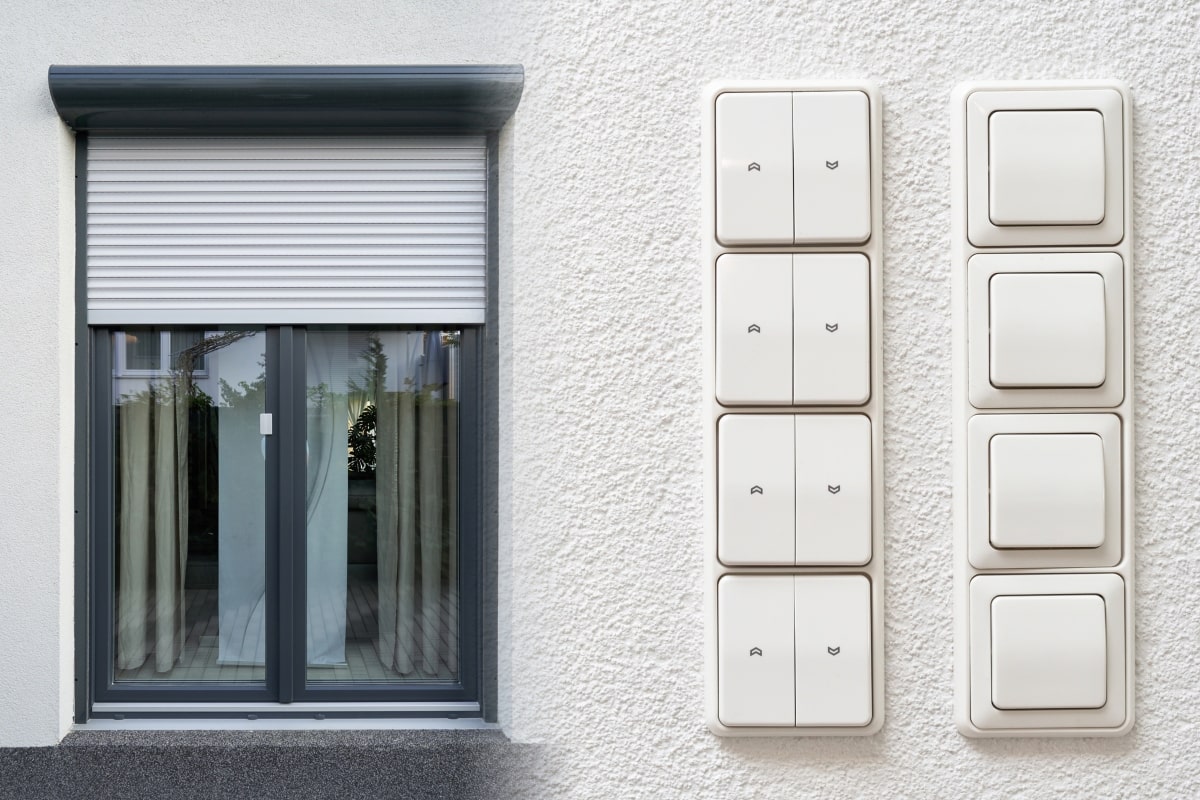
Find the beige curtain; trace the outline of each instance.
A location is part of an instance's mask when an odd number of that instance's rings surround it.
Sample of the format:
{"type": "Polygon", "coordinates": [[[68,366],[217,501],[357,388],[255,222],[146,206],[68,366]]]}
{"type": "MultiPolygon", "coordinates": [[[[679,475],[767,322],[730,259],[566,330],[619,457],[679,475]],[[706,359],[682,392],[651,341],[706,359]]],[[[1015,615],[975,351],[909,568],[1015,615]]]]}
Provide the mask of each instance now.
{"type": "MultiPolygon", "coordinates": [[[[405,677],[449,679],[458,675],[457,633],[458,598],[455,568],[457,529],[455,485],[457,472],[456,402],[445,398],[445,377],[427,375],[421,380],[408,381],[402,391],[386,391],[387,375],[381,374],[375,384],[377,416],[376,456],[377,543],[379,596],[379,653],[382,664],[405,677]]],[[[426,338],[425,363],[430,363],[429,334],[399,334],[426,338]]]]}
{"type": "Polygon", "coordinates": [[[188,501],[187,492],[188,422],[188,393],[185,379],[156,382],[149,390],[122,399],[119,406],[120,422],[118,449],[120,461],[119,488],[120,511],[117,534],[118,559],[116,668],[122,670],[138,669],[153,652],[155,672],[170,672],[181,654],[185,635],[184,575],[186,570],[188,501]]]}

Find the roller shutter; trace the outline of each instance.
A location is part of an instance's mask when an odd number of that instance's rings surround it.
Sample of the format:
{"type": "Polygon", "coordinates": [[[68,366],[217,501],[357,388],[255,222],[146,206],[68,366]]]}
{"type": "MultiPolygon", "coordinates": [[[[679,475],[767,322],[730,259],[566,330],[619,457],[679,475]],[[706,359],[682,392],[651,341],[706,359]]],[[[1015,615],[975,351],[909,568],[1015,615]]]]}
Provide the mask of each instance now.
{"type": "Polygon", "coordinates": [[[484,323],[486,289],[486,149],[484,136],[328,137],[153,137],[92,135],[87,146],[87,315],[89,324],[484,323]]]}

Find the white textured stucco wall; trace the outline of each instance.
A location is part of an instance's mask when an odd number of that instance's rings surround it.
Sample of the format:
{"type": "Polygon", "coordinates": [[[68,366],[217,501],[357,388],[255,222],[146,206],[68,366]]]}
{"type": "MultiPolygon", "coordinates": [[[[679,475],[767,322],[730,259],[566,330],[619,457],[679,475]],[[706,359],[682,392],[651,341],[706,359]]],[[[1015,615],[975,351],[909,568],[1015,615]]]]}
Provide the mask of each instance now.
{"type": "Polygon", "coordinates": [[[530,2],[520,57],[527,69],[527,89],[515,123],[512,263],[514,663],[514,733],[567,744],[555,784],[583,797],[1196,797],[1200,792],[1195,703],[1200,661],[1200,563],[1195,549],[1200,448],[1197,394],[1200,303],[1195,266],[1200,205],[1199,9],[1194,2],[967,3],[848,0],[783,3],[530,2]],[[1134,94],[1138,443],[1137,728],[1122,740],[966,741],[952,724],[949,193],[949,93],[964,79],[1114,77],[1128,81],[1134,94]],[[706,81],[720,77],[874,78],[884,98],[885,387],[887,530],[887,723],[873,739],[720,741],[707,733],[702,722],[699,237],[699,91],[706,81]]]}
{"type": "Polygon", "coordinates": [[[888,0],[764,4],[643,2],[396,3],[58,3],[6,0],[0,34],[0,160],[0,258],[7,287],[0,304],[0,419],[0,639],[0,744],[53,742],[65,722],[71,681],[69,588],[53,589],[70,570],[70,518],[59,498],[69,484],[68,443],[45,444],[70,408],[70,338],[60,324],[71,303],[59,256],[61,149],[43,78],[49,63],[386,63],[519,62],[527,68],[526,96],[504,137],[502,337],[502,720],[510,735],[553,747],[540,786],[550,796],[597,797],[1197,796],[1200,786],[1194,705],[1200,664],[1200,560],[1196,548],[1200,431],[1195,375],[1200,374],[1200,294],[1195,289],[1200,184],[1199,9],[1192,3],[905,3],[888,0]],[[966,741],[952,725],[948,97],[953,84],[967,78],[1117,77],[1134,92],[1138,447],[1137,728],[1120,740],[966,741]],[[702,722],[699,189],[699,93],[704,82],[719,77],[873,78],[884,98],[887,631],[887,724],[870,739],[720,741],[702,722]]]}

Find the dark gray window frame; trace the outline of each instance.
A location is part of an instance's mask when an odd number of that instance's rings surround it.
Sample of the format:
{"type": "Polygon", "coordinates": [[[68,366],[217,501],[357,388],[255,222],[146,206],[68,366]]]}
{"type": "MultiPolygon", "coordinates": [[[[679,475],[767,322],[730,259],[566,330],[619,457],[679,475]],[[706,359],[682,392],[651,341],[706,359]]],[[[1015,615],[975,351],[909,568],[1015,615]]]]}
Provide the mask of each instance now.
{"type": "MultiPolygon", "coordinates": [[[[498,500],[498,374],[499,366],[497,290],[498,266],[498,132],[515,110],[523,90],[524,69],[517,65],[492,66],[262,67],[210,67],[52,66],[49,71],[50,94],[62,119],[76,132],[75,435],[75,722],[86,723],[96,699],[96,598],[92,572],[96,565],[95,506],[97,495],[94,479],[95,398],[99,382],[107,389],[108,376],[91,373],[98,342],[86,320],[86,227],[77,221],[86,219],[86,142],[90,132],[156,135],[171,134],[376,134],[484,132],[487,140],[487,300],[485,325],[473,328],[474,361],[480,407],[472,417],[478,428],[474,435],[476,473],[463,479],[478,481],[477,535],[464,544],[463,559],[474,549],[476,581],[474,597],[478,626],[470,642],[464,635],[463,648],[472,648],[477,673],[469,692],[480,704],[480,714],[487,722],[496,720],[498,500]]],[[[430,716],[422,712],[331,712],[324,716],[430,716]]],[[[312,716],[312,711],[290,712],[284,706],[258,716],[312,716]]],[[[145,712],[144,716],[179,716],[179,712],[145,712]]],[[[199,711],[200,716],[244,716],[199,711]]],[[[327,692],[320,699],[337,700],[327,692]]]]}

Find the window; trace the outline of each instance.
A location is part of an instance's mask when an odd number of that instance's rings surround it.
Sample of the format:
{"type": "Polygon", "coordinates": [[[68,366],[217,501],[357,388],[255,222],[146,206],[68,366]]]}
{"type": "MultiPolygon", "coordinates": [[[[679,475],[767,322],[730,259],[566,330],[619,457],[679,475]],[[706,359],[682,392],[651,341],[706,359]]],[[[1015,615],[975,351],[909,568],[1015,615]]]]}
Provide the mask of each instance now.
{"type": "MultiPolygon", "coordinates": [[[[174,368],[132,377],[114,372],[104,412],[95,415],[96,475],[109,480],[97,496],[97,545],[104,567],[97,571],[97,700],[220,698],[277,701],[409,698],[450,701],[468,698],[478,665],[463,638],[478,626],[473,608],[463,608],[464,580],[474,581],[476,567],[460,558],[464,535],[475,532],[471,510],[480,503],[469,477],[479,449],[462,434],[479,428],[477,387],[474,373],[476,330],[391,327],[271,326],[209,331],[143,328],[136,335],[152,341],[191,341],[174,368]],[[204,375],[187,368],[202,356],[210,367],[204,375]]],[[[97,329],[97,373],[130,348],[131,331],[97,329]]]]}
{"type": "Polygon", "coordinates": [[[204,714],[388,713],[490,716],[487,581],[494,462],[487,449],[495,402],[487,362],[489,234],[494,228],[493,132],[511,114],[520,93],[520,68],[53,68],[50,87],[61,116],[79,133],[79,331],[89,344],[76,373],[91,389],[80,448],[87,513],[80,525],[79,638],[77,717],[189,710],[204,714]]]}

